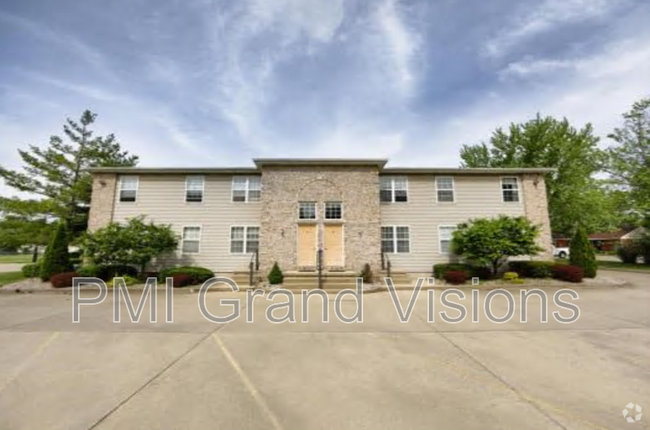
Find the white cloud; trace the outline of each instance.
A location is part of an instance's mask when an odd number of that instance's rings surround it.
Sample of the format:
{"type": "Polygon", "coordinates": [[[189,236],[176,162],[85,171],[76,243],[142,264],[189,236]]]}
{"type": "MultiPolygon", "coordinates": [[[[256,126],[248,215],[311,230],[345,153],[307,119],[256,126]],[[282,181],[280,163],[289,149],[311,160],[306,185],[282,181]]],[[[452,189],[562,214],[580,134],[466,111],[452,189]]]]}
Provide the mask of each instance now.
{"type": "Polygon", "coordinates": [[[544,0],[531,7],[529,2],[520,3],[520,12],[513,15],[515,19],[512,25],[506,26],[494,37],[485,42],[485,54],[491,57],[499,57],[504,55],[514,47],[521,43],[561,25],[585,21],[607,15],[613,9],[626,2],[626,0],[544,0]]]}

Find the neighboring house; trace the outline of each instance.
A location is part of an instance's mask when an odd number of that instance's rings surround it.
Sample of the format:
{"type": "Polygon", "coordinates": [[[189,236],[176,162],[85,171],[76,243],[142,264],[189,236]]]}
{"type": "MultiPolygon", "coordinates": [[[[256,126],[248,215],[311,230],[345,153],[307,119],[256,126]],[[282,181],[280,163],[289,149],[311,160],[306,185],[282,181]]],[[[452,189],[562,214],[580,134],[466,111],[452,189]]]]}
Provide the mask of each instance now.
{"type": "Polygon", "coordinates": [[[91,170],[94,178],[89,230],[142,215],[157,223],[169,223],[182,238],[179,251],[155,264],[192,264],[207,267],[219,273],[246,271],[257,251],[263,274],[277,261],[284,271],[315,271],[320,248],[324,271],[359,272],[367,262],[378,274],[384,254],[394,271],[429,274],[433,264],[450,261],[449,244],[456,225],[472,218],[502,215],[524,215],[543,228],[538,242],[545,250],[538,258],[550,258],[551,240],[544,176],[550,169],[386,168],[386,160],[256,159],[254,168],[97,168],[91,170]]]}
{"type": "MultiPolygon", "coordinates": [[[[606,232],[594,233],[587,236],[589,240],[597,251],[614,251],[621,243],[621,241],[630,240],[641,237],[645,230],[642,226],[636,229],[631,231],[620,230],[611,232],[606,232]]],[[[568,247],[571,239],[560,234],[553,234],[553,242],[555,247],[568,247]]]]}

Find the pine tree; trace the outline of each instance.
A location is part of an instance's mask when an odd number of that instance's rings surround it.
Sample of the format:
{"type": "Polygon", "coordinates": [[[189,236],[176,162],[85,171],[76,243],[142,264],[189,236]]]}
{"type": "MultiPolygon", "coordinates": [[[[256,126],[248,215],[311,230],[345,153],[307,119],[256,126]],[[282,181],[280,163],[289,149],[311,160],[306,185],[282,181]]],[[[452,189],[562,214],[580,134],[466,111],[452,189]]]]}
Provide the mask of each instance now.
{"type": "Polygon", "coordinates": [[[268,276],[269,283],[273,285],[281,284],[283,281],[284,276],[282,272],[277,263],[278,262],[275,262],[268,276]]]}
{"type": "Polygon", "coordinates": [[[68,250],[68,233],[64,222],[59,222],[57,228],[43,257],[41,268],[41,279],[45,281],[49,280],[51,276],[61,273],[67,272],[72,270],[68,250]]]}
{"type": "Polygon", "coordinates": [[[579,227],[576,231],[570,243],[570,264],[582,268],[584,271],[584,277],[593,278],[597,275],[597,262],[594,249],[589,240],[583,227],[579,227]]]}

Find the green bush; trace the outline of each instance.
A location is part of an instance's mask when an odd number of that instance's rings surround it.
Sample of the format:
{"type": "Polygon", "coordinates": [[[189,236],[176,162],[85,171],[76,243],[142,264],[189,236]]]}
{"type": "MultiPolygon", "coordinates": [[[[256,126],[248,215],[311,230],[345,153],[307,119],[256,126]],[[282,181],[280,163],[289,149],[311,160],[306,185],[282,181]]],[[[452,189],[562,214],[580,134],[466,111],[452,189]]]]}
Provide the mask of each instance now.
{"type": "Polygon", "coordinates": [[[125,283],[128,286],[132,286],[141,283],[139,279],[135,277],[127,275],[123,275],[119,276],[116,276],[123,278],[125,283]]]}
{"type": "Polygon", "coordinates": [[[503,276],[503,280],[508,281],[508,282],[513,281],[519,279],[519,277],[518,273],[514,272],[505,272],[503,276]]]}
{"type": "Polygon", "coordinates": [[[552,275],[552,268],[555,264],[555,262],[549,261],[513,261],[508,263],[508,270],[517,273],[520,277],[541,279],[546,278],[550,278],[552,275]]]}
{"type": "Polygon", "coordinates": [[[38,262],[37,263],[29,264],[23,266],[21,270],[23,275],[27,278],[30,278],[39,277],[41,272],[41,264],[42,263],[38,262]]]}
{"type": "Polygon", "coordinates": [[[372,283],[374,279],[374,275],[370,266],[367,262],[363,268],[359,276],[360,277],[362,278],[364,283],[372,283]]]}
{"type": "Polygon", "coordinates": [[[282,284],[284,276],[282,272],[277,263],[276,261],[268,275],[268,280],[271,285],[275,285],[282,284]]]}
{"type": "Polygon", "coordinates": [[[109,283],[115,277],[126,276],[133,277],[137,277],[137,270],[135,267],[123,265],[106,265],[102,266],[96,265],[86,265],[77,270],[78,275],[84,277],[94,277],[99,278],[109,283]]]}
{"type": "Polygon", "coordinates": [[[620,245],[617,247],[616,252],[618,257],[623,263],[632,264],[636,264],[638,257],[641,252],[640,247],[636,241],[622,241],[620,245]]]}
{"type": "Polygon", "coordinates": [[[77,270],[77,274],[81,277],[90,277],[101,278],[100,273],[101,275],[101,267],[96,265],[86,265],[81,267],[77,270]]]}
{"type": "Polygon", "coordinates": [[[202,284],[206,281],[214,277],[214,272],[206,268],[200,267],[189,266],[180,267],[170,268],[163,270],[159,273],[159,278],[160,282],[165,282],[166,277],[173,277],[176,275],[185,275],[189,276],[191,285],[195,285],[202,284]]]}
{"type": "Polygon", "coordinates": [[[597,262],[594,249],[590,242],[584,229],[581,227],[577,229],[571,241],[570,246],[569,260],[571,265],[582,268],[584,272],[584,276],[588,278],[594,278],[597,273],[597,262]]]}
{"type": "Polygon", "coordinates": [[[446,271],[464,271],[471,277],[477,277],[482,280],[491,279],[492,277],[491,272],[489,268],[469,264],[457,263],[440,263],[433,266],[433,271],[435,279],[444,279],[446,271]]]}
{"type": "Polygon", "coordinates": [[[42,260],[40,276],[43,281],[49,280],[52,275],[69,272],[73,269],[69,259],[67,230],[65,225],[63,222],[59,222],[56,230],[47,248],[42,260]]]}

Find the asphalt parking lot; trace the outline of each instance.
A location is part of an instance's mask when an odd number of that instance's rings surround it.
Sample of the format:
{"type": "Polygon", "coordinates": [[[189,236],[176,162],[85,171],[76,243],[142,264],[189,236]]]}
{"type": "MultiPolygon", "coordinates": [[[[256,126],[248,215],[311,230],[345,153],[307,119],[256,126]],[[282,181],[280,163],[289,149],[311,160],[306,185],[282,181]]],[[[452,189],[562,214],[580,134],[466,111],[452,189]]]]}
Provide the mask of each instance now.
{"type": "MultiPolygon", "coordinates": [[[[650,274],[615,273],[633,283],[626,287],[577,288],[580,317],[574,324],[561,324],[551,317],[547,323],[540,323],[538,302],[531,300],[528,324],[519,323],[519,303],[514,318],[505,324],[492,324],[481,314],[478,323],[447,324],[437,317],[434,323],[427,322],[426,291],[421,294],[409,323],[400,323],[388,292],[363,295],[363,323],[344,324],[330,312],[330,323],[322,323],[318,299],[308,304],[310,323],[302,323],[300,299],[296,304],[297,323],[273,324],[265,319],[266,308],[273,303],[258,297],[252,310],[255,323],[247,323],[244,293],[208,293],[207,305],[214,314],[228,315],[230,307],[219,307],[220,298],[241,298],[242,316],[227,324],[212,324],[199,313],[196,294],[175,294],[173,323],[164,322],[164,293],[158,298],[158,323],[149,323],[148,302],[141,323],[131,323],[123,307],[121,324],[112,323],[112,297],[98,305],[82,307],[80,324],[72,324],[72,297],[64,294],[0,294],[0,429],[194,429],[217,428],[256,429],[488,429],[593,429],[650,428],[650,274]],[[622,410],[631,402],[644,408],[643,417],[632,425],[623,418],[622,410]]],[[[342,301],[343,313],[353,315],[357,304],[350,296],[342,301]]],[[[492,306],[495,315],[504,315],[507,301],[497,297],[492,306]]],[[[411,292],[399,291],[404,308],[411,292]]],[[[570,314],[551,303],[548,310],[570,314]]],[[[470,307],[470,296],[460,302],[470,307]]]]}

